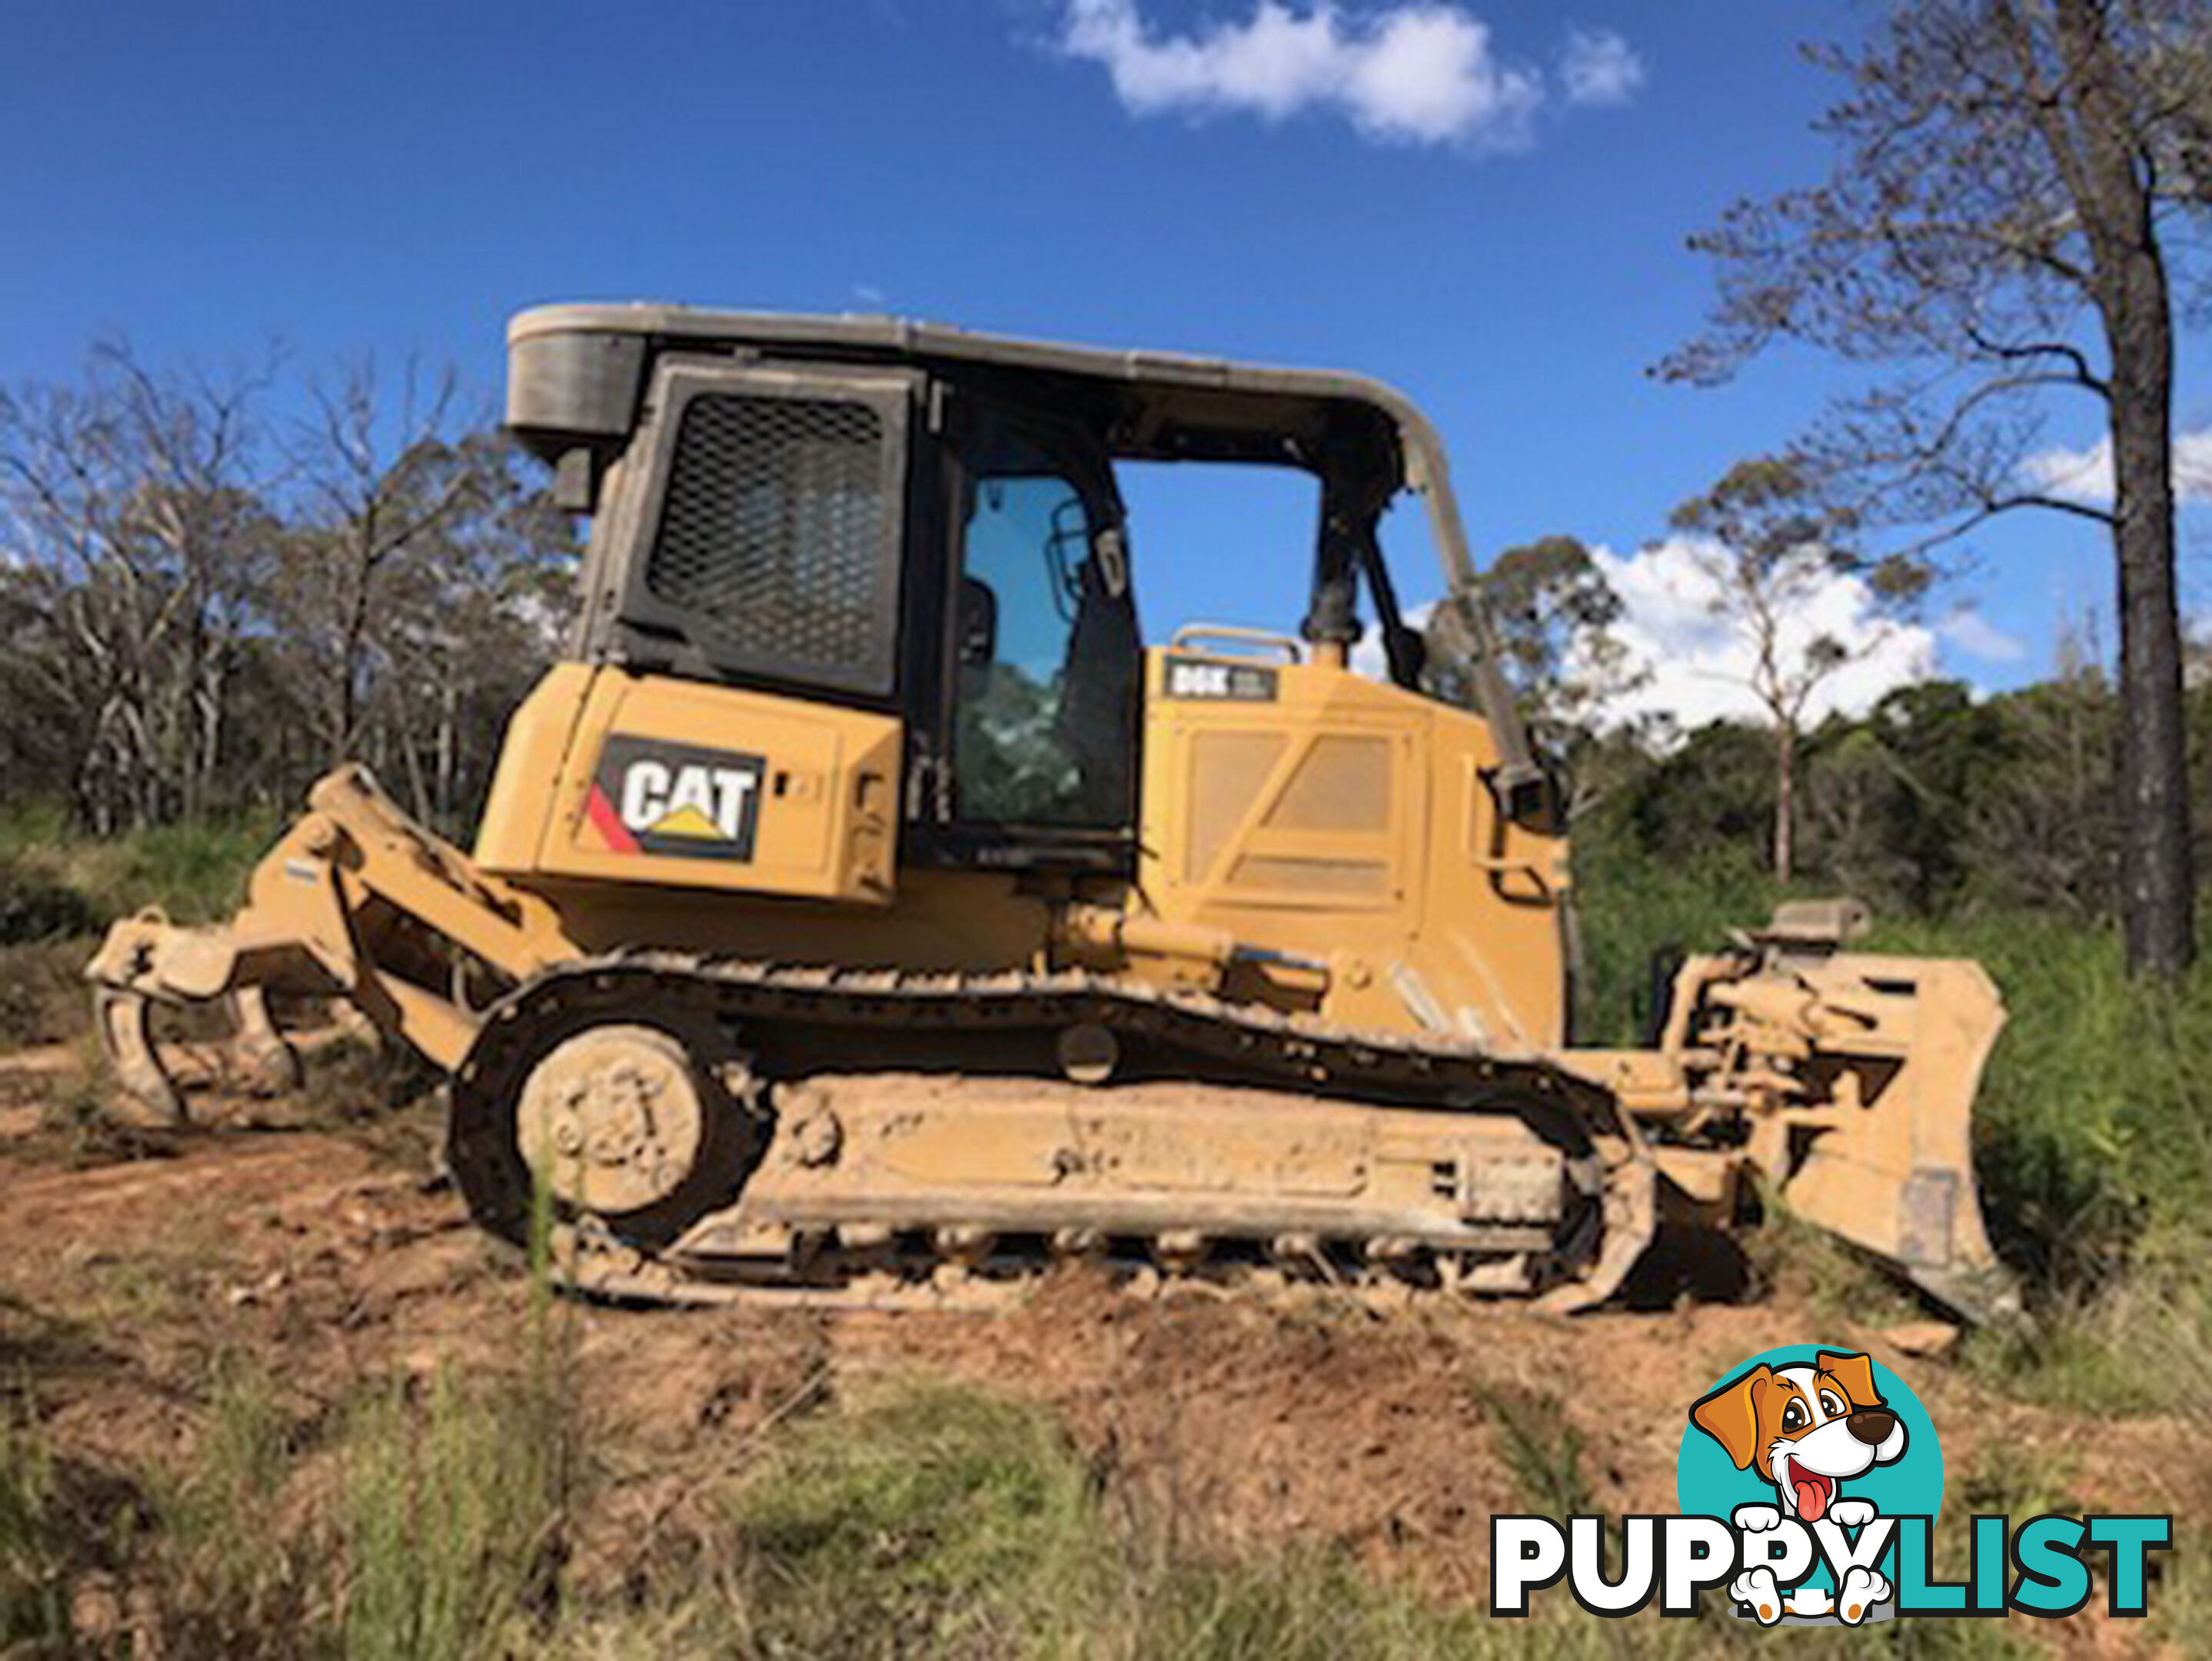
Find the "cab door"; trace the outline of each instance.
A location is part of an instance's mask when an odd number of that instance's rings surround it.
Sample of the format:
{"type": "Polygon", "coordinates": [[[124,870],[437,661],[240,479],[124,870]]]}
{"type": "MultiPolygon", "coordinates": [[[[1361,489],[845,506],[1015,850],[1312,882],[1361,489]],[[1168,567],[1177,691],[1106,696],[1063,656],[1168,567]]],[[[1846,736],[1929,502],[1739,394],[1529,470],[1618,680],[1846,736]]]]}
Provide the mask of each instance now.
{"type": "Polygon", "coordinates": [[[957,863],[1018,868],[1127,869],[1134,855],[1141,654],[1119,502],[1102,449],[1084,429],[1018,405],[967,394],[955,399],[948,423],[948,586],[945,596],[943,763],[948,779],[937,843],[957,863]]]}

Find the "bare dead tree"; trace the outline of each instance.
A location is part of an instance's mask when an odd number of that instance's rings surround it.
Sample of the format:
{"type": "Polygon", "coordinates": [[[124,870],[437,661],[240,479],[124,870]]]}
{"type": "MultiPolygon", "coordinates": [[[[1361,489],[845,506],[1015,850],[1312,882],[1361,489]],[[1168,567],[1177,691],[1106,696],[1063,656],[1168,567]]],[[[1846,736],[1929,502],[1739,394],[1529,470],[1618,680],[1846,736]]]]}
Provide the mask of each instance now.
{"type": "Polygon", "coordinates": [[[234,669],[274,544],[274,521],[263,498],[257,399],[266,385],[266,373],[154,374],[119,342],[95,348],[80,387],[33,386],[0,396],[0,510],[9,530],[17,597],[42,623],[48,650],[26,653],[22,668],[35,676],[50,705],[74,727],[79,759],[72,788],[82,813],[102,829],[199,812],[224,752],[227,680],[234,669]]]}
{"type": "Polygon", "coordinates": [[[1798,463],[1863,517],[1932,527],[1917,545],[1929,549],[2004,514],[2032,507],[2070,515],[2112,537],[2118,579],[2124,733],[2118,760],[2123,810],[2122,907],[2130,964],[2140,971],[2175,973],[2194,958],[2194,870],[2187,798],[2174,546],[2172,403],[2177,264],[2202,253],[2212,183],[2212,21],[2199,0],[1925,0],[1890,5],[1863,47],[1813,51],[1848,87],[1820,125],[1837,149],[1826,183],[1731,208],[1717,229],[1692,240],[1718,262],[1719,300],[1709,332],[1661,367],[1666,375],[1701,382],[1724,379],[1776,338],[1800,339],[1856,361],[1898,364],[1898,376],[1842,404],[1802,447],[1798,463]],[[2051,488],[2027,467],[2053,398],[2081,399],[2104,418],[2115,464],[2110,506],[2051,488]]]}
{"type": "Polygon", "coordinates": [[[504,718],[559,648],[561,627],[569,613],[578,554],[572,523],[551,507],[537,472],[518,449],[497,435],[478,432],[450,448],[444,465],[469,476],[458,508],[422,538],[394,575],[386,597],[382,651],[389,666],[380,689],[379,748],[425,822],[454,827],[487,785],[504,718]]]}
{"type": "Polygon", "coordinates": [[[260,412],[271,374],[199,374],[150,369],[123,345],[96,348],[76,380],[0,392],[0,776],[8,795],[66,794],[79,821],[102,832],[294,794],[312,773],[343,757],[371,760],[432,820],[452,826],[484,790],[506,715],[555,654],[576,560],[573,526],[507,440],[459,419],[454,378],[407,370],[385,383],[366,359],[332,380],[282,391],[309,414],[282,449],[267,438],[260,412]]]}
{"type": "Polygon", "coordinates": [[[332,764],[360,752],[374,672],[388,658],[386,605],[396,567],[426,551],[448,520],[465,511],[483,482],[475,469],[458,464],[454,424],[457,380],[451,368],[428,377],[410,358],[392,389],[385,386],[374,359],[365,357],[348,368],[335,386],[319,382],[311,387],[317,417],[305,425],[292,447],[293,461],[310,501],[311,522],[290,538],[284,562],[281,611],[319,746],[332,764]]]}

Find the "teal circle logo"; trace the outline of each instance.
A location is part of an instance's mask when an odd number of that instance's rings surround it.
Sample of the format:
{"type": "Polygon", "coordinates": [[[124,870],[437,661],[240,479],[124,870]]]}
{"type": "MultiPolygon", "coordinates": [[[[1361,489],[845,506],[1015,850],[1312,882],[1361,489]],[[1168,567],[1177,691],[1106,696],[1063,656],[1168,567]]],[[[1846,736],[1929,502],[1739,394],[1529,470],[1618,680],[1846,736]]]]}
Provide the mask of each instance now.
{"type": "MultiPolygon", "coordinates": [[[[1916,1395],[1895,1372],[1850,1346],[1804,1344],[1778,1348],[1747,1359],[1722,1376],[1687,1409],[1677,1464],[1678,1506],[1682,1514],[1711,1516],[1733,1526],[1739,1507],[1765,1507],[1811,1528],[1826,1523],[1856,1530],[1871,1517],[1936,1516],[1945,1488],[1942,1455],[1934,1424],[1916,1395]]],[[[1816,1554],[1806,1588],[1833,1591],[1833,1580],[1816,1554]]],[[[1881,1559],[1881,1570],[1894,1587],[1896,1545],[1893,1537],[1881,1559]]]]}

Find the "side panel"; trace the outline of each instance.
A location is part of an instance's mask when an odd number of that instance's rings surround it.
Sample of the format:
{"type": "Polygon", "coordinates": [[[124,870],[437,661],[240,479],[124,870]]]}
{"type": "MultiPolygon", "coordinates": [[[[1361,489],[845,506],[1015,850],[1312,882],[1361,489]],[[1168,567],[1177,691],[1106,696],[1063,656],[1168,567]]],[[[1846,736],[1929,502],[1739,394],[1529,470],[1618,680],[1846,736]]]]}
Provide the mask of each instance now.
{"type": "Polygon", "coordinates": [[[533,873],[550,805],[550,790],[559,776],[594,678],[600,672],[584,663],[563,662],[554,666],[529,693],[509,720],[494,779],[478,829],[474,854],[477,863],[486,870],[514,877],[533,873]]]}
{"type": "Polygon", "coordinates": [[[589,879],[885,905],[894,897],[901,723],[889,716],[694,682],[631,675],[617,669],[564,666],[520,711],[478,846],[485,866],[513,879],[589,879]],[[578,710],[564,744],[555,745],[562,705],[578,710]]]}
{"type": "MultiPolygon", "coordinates": [[[[1515,1051],[1551,1049],[1562,1040],[1565,976],[1559,925],[1564,844],[1501,819],[1487,782],[1498,757],[1480,719],[1334,667],[1156,650],[1148,654],[1141,891],[1164,920],[1219,930],[1243,947],[1326,964],[1322,1013],[1347,1025],[1431,1032],[1515,1051]]],[[[1237,989],[1287,1006],[1302,1001],[1294,972],[1237,989]]]]}
{"type": "MultiPolygon", "coordinates": [[[[1490,782],[1503,763],[1486,721],[1467,710],[1431,704],[1431,738],[1425,754],[1433,774],[1430,794],[1429,897],[1412,961],[1418,981],[1432,996],[1426,1020],[1499,1050],[1551,1052],[1565,1043],[1569,980],[1565,922],[1570,879],[1567,839],[1515,823],[1502,814],[1490,782]]],[[[1391,697],[1412,696],[1383,687],[1391,697]]]]}

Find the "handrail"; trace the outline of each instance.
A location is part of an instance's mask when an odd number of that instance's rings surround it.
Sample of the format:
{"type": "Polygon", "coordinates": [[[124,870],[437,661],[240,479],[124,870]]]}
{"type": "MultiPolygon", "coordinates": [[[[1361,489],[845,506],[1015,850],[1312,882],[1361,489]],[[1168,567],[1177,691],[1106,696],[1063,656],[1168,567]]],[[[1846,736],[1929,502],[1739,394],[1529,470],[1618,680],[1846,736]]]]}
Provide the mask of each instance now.
{"type": "Polygon", "coordinates": [[[1170,641],[1170,649],[1187,649],[1194,641],[1213,641],[1267,648],[1284,652],[1285,662],[1295,665],[1304,660],[1304,646],[1297,638],[1279,632],[1237,625],[1195,624],[1179,626],[1170,641]]]}

